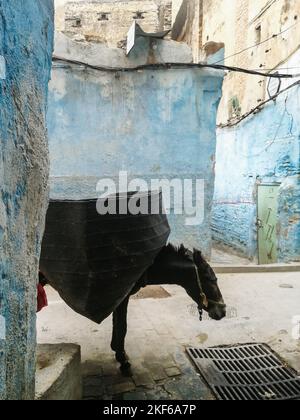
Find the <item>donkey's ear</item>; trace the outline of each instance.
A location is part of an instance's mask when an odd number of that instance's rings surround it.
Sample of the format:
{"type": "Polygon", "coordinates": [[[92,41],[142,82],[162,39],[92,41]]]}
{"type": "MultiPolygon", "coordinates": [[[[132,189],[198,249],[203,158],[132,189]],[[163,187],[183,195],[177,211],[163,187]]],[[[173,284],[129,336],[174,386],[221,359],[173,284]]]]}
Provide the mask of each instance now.
{"type": "Polygon", "coordinates": [[[179,255],[185,259],[190,261],[193,262],[193,252],[188,249],[182,244],[181,245],[178,250],[178,255],[179,255]]]}
{"type": "Polygon", "coordinates": [[[184,256],[185,255],[187,254],[187,250],[183,244],[181,244],[179,248],[179,253],[184,256]]]}
{"type": "Polygon", "coordinates": [[[197,265],[201,265],[203,262],[203,257],[201,251],[194,248],[193,252],[193,256],[195,264],[197,265]]]}

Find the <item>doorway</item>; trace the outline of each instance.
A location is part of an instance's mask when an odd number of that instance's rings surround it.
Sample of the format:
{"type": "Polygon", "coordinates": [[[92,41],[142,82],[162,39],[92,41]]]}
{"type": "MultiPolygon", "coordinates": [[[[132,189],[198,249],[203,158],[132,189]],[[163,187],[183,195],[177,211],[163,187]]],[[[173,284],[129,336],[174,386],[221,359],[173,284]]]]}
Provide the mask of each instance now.
{"type": "Polygon", "coordinates": [[[278,212],[278,202],[279,184],[275,185],[258,185],[258,214],[257,218],[258,238],[258,254],[259,264],[273,264],[278,262],[278,245],[277,234],[278,212]]]}

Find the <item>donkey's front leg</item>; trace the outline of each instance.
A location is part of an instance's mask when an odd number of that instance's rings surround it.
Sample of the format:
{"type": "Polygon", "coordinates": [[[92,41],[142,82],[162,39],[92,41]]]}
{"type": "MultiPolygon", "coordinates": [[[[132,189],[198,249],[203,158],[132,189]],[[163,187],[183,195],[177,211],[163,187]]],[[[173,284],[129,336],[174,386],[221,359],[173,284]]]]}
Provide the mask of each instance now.
{"type": "Polygon", "coordinates": [[[113,314],[113,333],[111,347],[114,352],[116,352],[116,359],[121,365],[121,371],[126,374],[130,374],[130,368],[131,366],[128,360],[125,350],[125,339],[127,332],[127,311],[130,297],[128,296],[118,307],[113,314]]]}

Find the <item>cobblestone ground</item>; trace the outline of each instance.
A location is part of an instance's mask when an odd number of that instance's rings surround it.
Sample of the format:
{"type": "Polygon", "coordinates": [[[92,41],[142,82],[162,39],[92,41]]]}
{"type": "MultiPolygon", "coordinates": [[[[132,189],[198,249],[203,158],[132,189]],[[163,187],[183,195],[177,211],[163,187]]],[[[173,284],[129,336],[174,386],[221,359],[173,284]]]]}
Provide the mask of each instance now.
{"type": "Polygon", "coordinates": [[[250,274],[220,275],[220,285],[229,308],[227,319],[220,322],[211,321],[206,318],[200,323],[197,312],[184,290],[174,286],[163,287],[168,293],[157,293],[155,299],[133,299],[130,304],[128,317],[129,321],[126,349],[132,364],[133,377],[123,377],[110,349],[111,329],[111,319],[107,319],[103,324],[97,325],[76,314],[64,304],[53,290],[47,289],[50,305],[38,317],[38,341],[42,343],[72,342],[80,344],[82,348],[84,399],[153,400],[212,399],[213,397],[185,353],[186,346],[210,346],[254,342],[267,342],[300,372],[300,341],[292,337],[293,321],[299,313],[300,288],[299,273],[274,273],[272,274],[250,274]]]}
{"type": "Polygon", "coordinates": [[[150,352],[145,354],[143,358],[137,357],[133,362],[133,376],[127,378],[123,377],[114,362],[113,358],[109,356],[102,358],[101,362],[86,362],[83,364],[84,386],[84,399],[131,400],[158,400],[163,399],[180,400],[185,399],[192,400],[212,398],[208,390],[183,354],[180,348],[173,355],[169,354],[158,359],[156,355],[150,352]]]}

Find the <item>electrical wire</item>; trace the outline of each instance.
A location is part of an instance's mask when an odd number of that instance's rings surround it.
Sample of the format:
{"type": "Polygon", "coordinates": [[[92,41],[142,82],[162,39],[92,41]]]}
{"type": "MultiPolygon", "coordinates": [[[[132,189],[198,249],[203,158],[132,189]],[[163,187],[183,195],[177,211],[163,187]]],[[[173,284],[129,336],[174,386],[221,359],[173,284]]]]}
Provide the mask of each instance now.
{"type": "Polygon", "coordinates": [[[297,86],[300,86],[300,81],[297,81],[291,85],[272,96],[267,100],[261,103],[250,111],[246,113],[238,119],[232,122],[230,122],[226,124],[219,124],[218,127],[221,128],[226,128],[233,127],[237,125],[244,120],[250,116],[256,113],[262,109],[265,105],[271,102],[276,100],[279,96],[293,88],[297,86]]]}
{"type": "MultiPolygon", "coordinates": [[[[284,67],[279,66],[279,70],[291,70],[300,69],[300,66],[284,67]]],[[[274,68],[265,68],[262,70],[271,71],[276,71],[276,68],[272,67],[274,68]]],[[[262,69],[262,67],[258,69],[257,68],[255,69],[250,69],[256,71],[261,71],[262,69]]]]}
{"type": "Polygon", "coordinates": [[[90,68],[94,70],[110,72],[116,73],[129,72],[133,72],[146,70],[179,69],[202,68],[206,68],[225,71],[237,72],[270,78],[279,79],[289,79],[299,77],[299,75],[286,74],[278,73],[268,73],[236,67],[221,65],[214,64],[196,63],[169,63],[147,64],[134,67],[128,67],[120,68],[116,67],[100,66],[93,65],[83,62],[75,60],[57,56],[53,56],[53,61],[57,61],[83,66],[90,68]]]}
{"type": "Polygon", "coordinates": [[[237,56],[252,49],[262,45],[268,42],[273,39],[274,39],[283,34],[287,32],[299,24],[299,21],[282,31],[276,34],[274,34],[270,37],[266,39],[265,40],[248,47],[236,53],[226,57],[225,58],[214,63],[214,64],[218,64],[224,62],[229,59],[237,56]]]}

